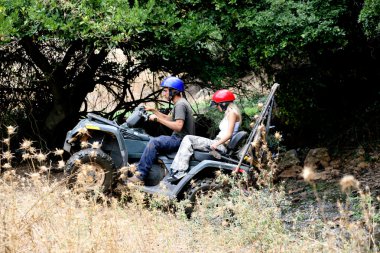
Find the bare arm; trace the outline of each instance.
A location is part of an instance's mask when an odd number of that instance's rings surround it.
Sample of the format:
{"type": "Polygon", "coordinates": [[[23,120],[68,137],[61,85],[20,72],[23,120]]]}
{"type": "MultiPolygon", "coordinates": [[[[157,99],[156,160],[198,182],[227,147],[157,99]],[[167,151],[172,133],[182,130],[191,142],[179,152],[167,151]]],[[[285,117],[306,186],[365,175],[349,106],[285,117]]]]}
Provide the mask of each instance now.
{"type": "Polygon", "coordinates": [[[154,121],[156,121],[164,125],[174,131],[179,132],[182,130],[184,124],[184,120],[178,119],[174,121],[173,121],[171,116],[169,115],[164,114],[160,112],[156,109],[152,108],[146,108],[146,110],[151,111],[155,114],[149,116],[149,120],[154,121]]]}
{"type": "Polygon", "coordinates": [[[154,114],[149,116],[149,120],[154,121],[156,121],[162,124],[171,129],[174,131],[179,132],[182,130],[184,124],[184,120],[178,119],[174,121],[171,120],[171,118],[168,120],[164,118],[161,118],[154,114]]]}
{"type": "Polygon", "coordinates": [[[164,114],[159,111],[155,108],[147,107],[145,107],[145,110],[150,111],[155,115],[158,117],[156,118],[162,119],[171,120],[171,116],[169,115],[164,114]]]}
{"type": "Polygon", "coordinates": [[[170,120],[164,119],[166,118],[161,118],[157,117],[157,122],[158,122],[173,130],[173,131],[180,132],[182,129],[184,124],[184,120],[180,120],[180,119],[173,121],[172,121],[170,117],[170,120]]]}

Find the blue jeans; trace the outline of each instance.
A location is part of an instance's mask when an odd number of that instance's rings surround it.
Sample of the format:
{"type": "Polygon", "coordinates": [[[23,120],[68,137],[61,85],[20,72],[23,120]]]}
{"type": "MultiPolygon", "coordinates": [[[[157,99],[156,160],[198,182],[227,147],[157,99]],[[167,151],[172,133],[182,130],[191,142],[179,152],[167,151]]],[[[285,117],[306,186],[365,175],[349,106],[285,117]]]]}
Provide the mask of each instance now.
{"type": "Polygon", "coordinates": [[[177,151],[181,143],[182,138],[176,135],[167,136],[165,135],[161,135],[150,140],[145,148],[137,168],[139,175],[138,177],[143,180],[145,179],[149,172],[151,168],[153,163],[157,157],[157,153],[168,153],[172,152],[177,151]]]}

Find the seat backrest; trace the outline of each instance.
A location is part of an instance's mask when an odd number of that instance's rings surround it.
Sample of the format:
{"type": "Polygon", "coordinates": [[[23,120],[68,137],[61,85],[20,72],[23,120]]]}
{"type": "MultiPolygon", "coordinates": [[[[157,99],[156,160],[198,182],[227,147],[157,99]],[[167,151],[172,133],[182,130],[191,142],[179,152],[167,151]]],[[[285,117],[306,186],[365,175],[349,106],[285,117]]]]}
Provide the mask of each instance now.
{"type": "Polygon", "coordinates": [[[247,132],[243,131],[239,131],[232,137],[227,147],[227,151],[228,153],[238,147],[245,138],[247,136],[247,132]]]}

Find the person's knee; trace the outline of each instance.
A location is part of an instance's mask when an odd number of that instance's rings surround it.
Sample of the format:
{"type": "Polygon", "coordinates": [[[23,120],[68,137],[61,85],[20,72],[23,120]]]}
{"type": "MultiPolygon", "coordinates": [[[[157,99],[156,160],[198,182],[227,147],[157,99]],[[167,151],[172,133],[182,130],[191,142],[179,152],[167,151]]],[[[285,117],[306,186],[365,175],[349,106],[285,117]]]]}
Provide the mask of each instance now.
{"type": "Polygon", "coordinates": [[[146,148],[146,149],[150,149],[155,148],[155,145],[153,141],[151,140],[150,140],[147,145],[146,148]]]}
{"type": "Polygon", "coordinates": [[[182,143],[191,144],[192,140],[191,142],[191,139],[189,135],[186,135],[182,140],[181,144],[182,143]]]}
{"type": "Polygon", "coordinates": [[[152,148],[156,149],[160,144],[159,139],[155,138],[152,139],[148,142],[147,147],[148,148],[152,149],[152,148]]]}

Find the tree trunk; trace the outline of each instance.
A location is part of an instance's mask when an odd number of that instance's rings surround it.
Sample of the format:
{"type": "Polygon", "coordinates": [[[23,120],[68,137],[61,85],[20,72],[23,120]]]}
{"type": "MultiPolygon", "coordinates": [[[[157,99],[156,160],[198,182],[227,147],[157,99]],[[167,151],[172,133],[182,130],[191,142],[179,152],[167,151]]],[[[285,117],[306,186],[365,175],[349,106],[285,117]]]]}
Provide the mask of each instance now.
{"type": "Polygon", "coordinates": [[[62,142],[65,137],[65,132],[72,128],[78,119],[80,108],[88,93],[92,91],[96,85],[95,80],[95,76],[96,72],[107,56],[108,52],[105,48],[100,49],[98,53],[95,52],[93,45],[89,45],[82,41],[73,41],[61,62],[51,63],[39,49],[38,45],[30,38],[26,37],[21,42],[21,44],[30,58],[31,58],[37,69],[41,71],[45,79],[43,83],[47,84],[51,91],[52,99],[50,107],[44,114],[36,118],[40,118],[39,129],[43,131],[41,136],[47,138],[50,147],[62,146],[62,142]],[[68,79],[66,71],[69,63],[79,49],[87,48],[91,47],[84,56],[84,61],[81,70],[72,81],[68,79]]]}

